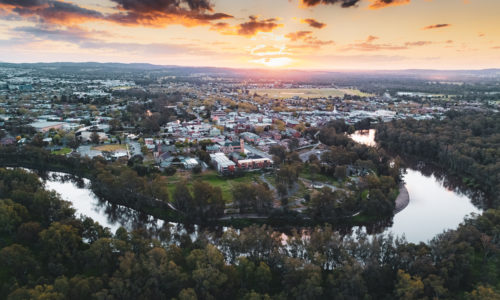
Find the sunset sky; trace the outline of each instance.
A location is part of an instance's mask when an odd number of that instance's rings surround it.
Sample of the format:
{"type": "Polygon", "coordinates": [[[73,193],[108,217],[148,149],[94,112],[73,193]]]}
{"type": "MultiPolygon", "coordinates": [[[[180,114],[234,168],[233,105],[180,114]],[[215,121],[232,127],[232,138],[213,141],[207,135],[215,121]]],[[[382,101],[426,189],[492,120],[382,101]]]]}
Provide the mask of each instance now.
{"type": "Polygon", "coordinates": [[[500,67],[500,0],[240,0],[0,0],[0,62],[53,62],[60,61],[135,62],[170,65],[262,68],[320,69],[324,70],[355,69],[359,70],[424,68],[441,69],[475,69],[500,67]]]}

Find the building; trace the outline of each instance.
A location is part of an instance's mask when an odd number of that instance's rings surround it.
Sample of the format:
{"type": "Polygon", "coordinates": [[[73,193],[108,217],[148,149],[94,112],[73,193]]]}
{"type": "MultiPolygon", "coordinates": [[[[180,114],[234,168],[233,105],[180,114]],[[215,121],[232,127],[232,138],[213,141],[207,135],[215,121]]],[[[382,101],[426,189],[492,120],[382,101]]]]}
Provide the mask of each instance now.
{"type": "Polygon", "coordinates": [[[236,168],[236,164],[232,161],[223,153],[219,152],[220,153],[210,154],[211,161],[212,163],[215,167],[218,172],[223,174],[228,173],[232,173],[234,172],[236,168]]]}
{"type": "Polygon", "coordinates": [[[194,168],[199,165],[198,161],[196,159],[192,158],[186,158],[180,162],[183,164],[184,168],[189,170],[194,168]]]}
{"type": "Polygon", "coordinates": [[[62,128],[65,123],[63,122],[56,122],[38,121],[40,122],[35,122],[28,124],[32,127],[38,132],[42,132],[43,133],[47,132],[52,129],[57,130],[62,129],[62,128]]]}
{"type": "Polygon", "coordinates": [[[273,163],[273,162],[270,158],[260,156],[252,153],[245,156],[235,153],[233,153],[232,156],[233,161],[234,161],[239,169],[246,170],[264,169],[265,168],[272,167],[273,163]]]}
{"type": "Polygon", "coordinates": [[[244,140],[242,139],[241,138],[239,142],[235,141],[226,141],[221,148],[222,152],[227,153],[225,154],[236,152],[241,153],[245,153],[244,140]]]}

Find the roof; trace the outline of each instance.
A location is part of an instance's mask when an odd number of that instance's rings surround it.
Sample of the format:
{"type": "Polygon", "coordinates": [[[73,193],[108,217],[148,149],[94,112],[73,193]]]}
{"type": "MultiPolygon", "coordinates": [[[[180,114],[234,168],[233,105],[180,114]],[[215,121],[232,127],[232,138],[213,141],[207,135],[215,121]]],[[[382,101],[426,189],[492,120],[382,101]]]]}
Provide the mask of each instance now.
{"type": "Polygon", "coordinates": [[[28,124],[36,129],[40,129],[48,127],[59,126],[57,125],[62,125],[65,123],[63,122],[54,122],[41,121],[37,122],[34,122],[30,124],[28,124]]]}

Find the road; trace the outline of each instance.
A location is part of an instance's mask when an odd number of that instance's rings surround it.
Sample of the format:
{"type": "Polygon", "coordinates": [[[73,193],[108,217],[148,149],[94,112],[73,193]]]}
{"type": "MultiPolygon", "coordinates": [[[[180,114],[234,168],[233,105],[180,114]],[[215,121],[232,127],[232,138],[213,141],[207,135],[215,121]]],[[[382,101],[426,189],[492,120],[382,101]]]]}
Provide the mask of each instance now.
{"type": "MultiPolygon", "coordinates": [[[[322,185],[326,187],[328,187],[332,189],[333,192],[339,188],[335,186],[327,183],[317,181],[313,182],[317,185],[322,185]]],[[[299,179],[303,181],[303,182],[307,184],[311,187],[313,185],[312,181],[305,178],[300,177],[299,179]]]]}
{"type": "Polygon", "coordinates": [[[311,150],[299,154],[300,159],[304,162],[308,161],[310,156],[310,155],[314,154],[315,155],[319,158],[320,158],[322,152],[323,154],[324,150],[317,150],[317,148],[320,144],[321,143],[317,143],[311,150]]]}
{"type": "Polygon", "coordinates": [[[262,157],[272,159],[272,155],[269,154],[254,147],[245,143],[245,149],[251,152],[261,156],[262,157]]]}

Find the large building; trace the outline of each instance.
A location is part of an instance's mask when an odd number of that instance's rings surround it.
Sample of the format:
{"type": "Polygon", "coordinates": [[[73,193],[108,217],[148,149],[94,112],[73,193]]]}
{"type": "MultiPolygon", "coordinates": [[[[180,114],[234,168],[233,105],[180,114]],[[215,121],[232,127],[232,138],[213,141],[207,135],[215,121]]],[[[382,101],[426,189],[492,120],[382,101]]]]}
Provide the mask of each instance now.
{"type": "Polygon", "coordinates": [[[236,168],[236,164],[232,161],[223,153],[219,152],[219,153],[210,154],[211,161],[219,173],[232,173],[234,172],[236,168]]]}
{"type": "Polygon", "coordinates": [[[242,156],[241,154],[236,153],[232,153],[231,155],[233,160],[236,164],[239,169],[246,170],[264,169],[265,168],[272,167],[273,163],[271,159],[252,153],[247,154],[246,156],[242,156]]]}
{"type": "Polygon", "coordinates": [[[56,122],[38,121],[40,122],[35,122],[30,124],[28,124],[36,130],[36,131],[44,133],[52,129],[59,130],[57,129],[62,129],[62,128],[65,123],[63,122],[56,122]]]}

